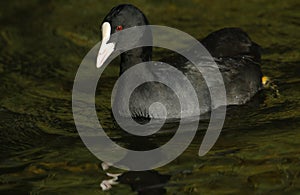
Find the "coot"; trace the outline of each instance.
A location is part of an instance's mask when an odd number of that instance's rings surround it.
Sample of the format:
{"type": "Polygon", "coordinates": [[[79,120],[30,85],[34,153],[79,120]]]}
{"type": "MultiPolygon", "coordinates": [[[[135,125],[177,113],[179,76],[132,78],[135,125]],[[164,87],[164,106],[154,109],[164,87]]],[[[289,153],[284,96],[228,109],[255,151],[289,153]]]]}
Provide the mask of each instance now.
{"type": "MultiPolygon", "coordinates": [[[[249,36],[244,31],[239,28],[224,28],[210,34],[199,42],[208,50],[216,62],[223,77],[226,90],[227,105],[239,105],[244,104],[252,98],[262,87],[262,75],[260,67],[261,59],[260,46],[251,40],[249,36]]],[[[154,82],[141,85],[131,94],[129,107],[130,113],[125,112],[121,106],[117,104],[120,108],[116,108],[121,116],[132,117],[159,118],[165,114],[149,112],[150,105],[155,102],[161,102],[165,107],[167,111],[167,118],[181,118],[181,113],[180,104],[174,92],[164,85],[160,83],[152,83],[154,82]]],[[[135,6],[128,4],[123,4],[115,7],[107,14],[102,23],[102,42],[97,59],[97,68],[101,67],[113,52],[118,40],[110,41],[110,35],[118,31],[135,26],[150,25],[144,14],[135,6]]],[[[205,81],[199,72],[194,69],[192,64],[186,59],[179,55],[171,56],[161,60],[167,62],[181,71],[189,80],[194,87],[198,97],[200,110],[201,114],[209,112],[212,109],[210,95],[205,81]]],[[[142,47],[121,53],[120,75],[130,68],[139,63],[151,61],[152,57],[152,47],[142,47]]],[[[122,94],[128,93],[126,86],[126,80],[118,90],[118,96],[122,98],[122,94]]],[[[151,70],[144,70],[151,75],[151,70]]],[[[187,97],[186,101],[190,101],[187,97]]]]}

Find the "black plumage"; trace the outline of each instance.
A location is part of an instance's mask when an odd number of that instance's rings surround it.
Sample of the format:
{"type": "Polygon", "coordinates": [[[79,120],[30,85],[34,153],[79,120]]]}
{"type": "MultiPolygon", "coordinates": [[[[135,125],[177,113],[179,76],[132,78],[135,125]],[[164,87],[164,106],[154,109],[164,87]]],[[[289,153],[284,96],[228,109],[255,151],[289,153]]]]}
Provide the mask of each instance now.
{"type": "MultiPolygon", "coordinates": [[[[227,105],[240,105],[245,103],[251,99],[262,87],[261,79],[262,75],[260,67],[261,59],[260,46],[251,40],[249,36],[242,30],[238,28],[224,28],[210,34],[199,42],[210,52],[218,66],[224,80],[226,91],[227,101],[227,105]]],[[[130,106],[131,116],[138,117],[160,118],[160,113],[153,115],[149,114],[149,106],[154,102],[160,102],[165,105],[168,112],[168,118],[180,118],[180,106],[177,96],[167,87],[160,83],[145,83],[137,88],[131,95],[130,102],[130,106]]],[[[212,109],[209,91],[203,78],[200,72],[196,70],[188,60],[179,55],[173,55],[160,60],[172,65],[182,71],[192,84],[198,96],[201,114],[209,112],[212,109]]],[[[112,33],[116,32],[116,28],[120,25],[125,29],[135,26],[148,25],[149,23],[146,17],[139,9],[132,5],[125,4],[114,7],[108,14],[102,22],[107,22],[111,25],[112,33]]],[[[139,63],[148,61],[152,59],[152,47],[143,47],[121,53],[120,75],[129,68],[139,63]]],[[[124,82],[118,90],[118,96],[121,97],[125,93],[129,93],[124,82]]],[[[122,100],[115,104],[120,115],[127,115],[122,109],[122,100]]],[[[152,75],[151,70],[145,70],[145,73],[152,75]]],[[[190,101],[187,97],[186,101],[190,101]]]]}

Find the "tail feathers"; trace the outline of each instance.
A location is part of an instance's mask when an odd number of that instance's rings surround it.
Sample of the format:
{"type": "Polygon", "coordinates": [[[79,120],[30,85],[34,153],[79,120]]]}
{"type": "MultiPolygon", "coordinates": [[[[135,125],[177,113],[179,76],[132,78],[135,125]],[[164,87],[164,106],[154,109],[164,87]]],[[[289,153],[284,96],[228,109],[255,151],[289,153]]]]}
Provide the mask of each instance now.
{"type": "Polygon", "coordinates": [[[252,57],[256,62],[260,62],[261,56],[261,49],[259,45],[252,41],[248,35],[242,29],[238,28],[224,28],[222,29],[214,32],[210,34],[201,41],[201,42],[211,54],[212,56],[217,58],[222,57],[231,57],[245,55],[252,57]]]}

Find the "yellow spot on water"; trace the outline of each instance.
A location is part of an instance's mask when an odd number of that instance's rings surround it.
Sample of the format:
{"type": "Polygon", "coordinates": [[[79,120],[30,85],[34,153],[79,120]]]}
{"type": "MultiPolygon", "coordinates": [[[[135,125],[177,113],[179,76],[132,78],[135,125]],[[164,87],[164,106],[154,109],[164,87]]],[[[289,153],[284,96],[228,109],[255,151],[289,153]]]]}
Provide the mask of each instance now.
{"type": "Polygon", "coordinates": [[[270,80],[270,78],[266,76],[263,76],[262,79],[262,84],[265,86],[270,80]]]}
{"type": "Polygon", "coordinates": [[[264,89],[269,89],[273,92],[274,96],[274,97],[278,97],[280,94],[278,88],[278,86],[274,83],[270,77],[264,76],[262,78],[262,82],[264,89]]]}

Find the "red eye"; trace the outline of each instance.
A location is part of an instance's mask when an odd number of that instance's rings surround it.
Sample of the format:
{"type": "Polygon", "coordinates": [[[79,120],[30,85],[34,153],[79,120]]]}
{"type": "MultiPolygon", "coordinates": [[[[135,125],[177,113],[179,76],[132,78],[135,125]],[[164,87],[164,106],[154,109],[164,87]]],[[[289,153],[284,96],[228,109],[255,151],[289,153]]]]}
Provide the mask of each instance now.
{"type": "Polygon", "coordinates": [[[116,31],[119,31],[123,30],[123,27],[120,25],[116,27],[116,31]]]}

